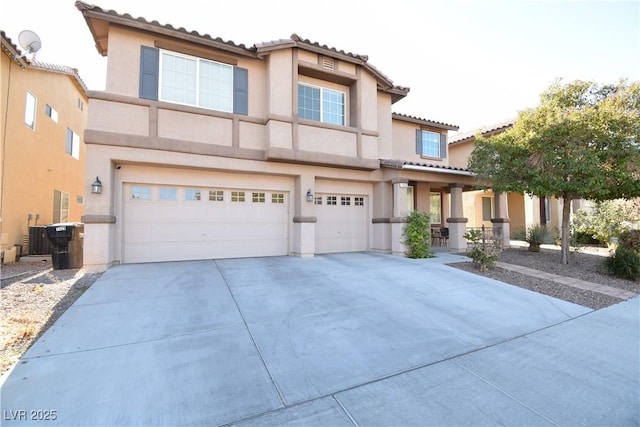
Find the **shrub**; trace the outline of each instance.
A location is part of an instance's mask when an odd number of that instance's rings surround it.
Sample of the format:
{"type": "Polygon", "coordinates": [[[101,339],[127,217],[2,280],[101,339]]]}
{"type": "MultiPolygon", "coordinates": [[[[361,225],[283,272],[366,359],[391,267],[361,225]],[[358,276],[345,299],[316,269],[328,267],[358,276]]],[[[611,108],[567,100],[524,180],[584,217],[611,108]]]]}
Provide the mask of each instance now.
{"type": "Polygon", "coordinates": [[[526,241],[530,245],[529,250],[533,252],[538,252],[541,244],[553,244],[556,239],[556,233],[550,230],[545,226],[536,225],[519,229],[514,232],[514,239],[526,241]]]}
{"type": "Polygon", "coordinates": [[[640,230],[627,230],[622,233],[619,238],[619,246],[637,253],[640,253],[640,230]]]}
{"type": "Polygon", "coordinates": [[[580,209],[575,214],[573,220],[574,227],[576,232],[586,234],[597,240],[606,246],[610,242],[612,237],[616,237],[629,228],[630,222],[640,216],[640,208],[636,200],[615,199],[596,203],[594,207],[580,209]]]}
{"type": "Polygon", "coordinates": [[[499,246],[491,244],[482,247],[481,243],[482,233],[479,229],[473,229],[468,231],[462,236],[472,244],[472,249],[468,251],[467,255],[472,258],[474,266],[481,271],[485,271],[494,267],[498,258],[497,251],[499,246]]]}
{"type": "Polygon", "coordinates": [[[619,245],[616,249],[614,254],[605,260],[605,264],[610,273],[619,278],[635,281],[640,280],[640,255],[636,252],[620,246],[619,245]]]}
{"type": "Polygon", "coordinates": [[[406,255],[410,258],[430,258],[434,256],[431,246],[430,214],[416,211],[412,211],[406,218],[407,222],[403,231],[404,243],[408,249],[406,255]]]}

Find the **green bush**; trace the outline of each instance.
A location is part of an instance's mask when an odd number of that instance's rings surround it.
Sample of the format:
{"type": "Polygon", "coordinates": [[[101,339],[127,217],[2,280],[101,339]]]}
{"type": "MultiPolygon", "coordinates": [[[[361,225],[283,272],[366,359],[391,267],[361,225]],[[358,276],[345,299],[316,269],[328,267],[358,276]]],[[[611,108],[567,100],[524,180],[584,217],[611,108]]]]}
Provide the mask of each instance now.
{"type": "Polygon", "coordinates": [[[640,230],[627,230],[622,233],[619,237],[619,246],[620,246],[626,249],[640,253],[640,230]]]}
{"type": "Polygon", "coordinates": [[[473,265],[481,271],[485,271],[494,268],[498,258],[496,246],[491,244],[487,245],[483,248],[481,244],[482,232],[477,229],[470,229],[462,236],[471,243],[472,247],[466,254],[473,260],[473,265]]]}
{"type": "Polygon", "coordinates": [[[605,264],[610,273],[617,277],[624,279],[635,281],[640,281],[640,255],[636,252],[618,245],[614,254],[605,260],[605,264]]]}
{"type": "Polygon", "coordinates": [[[431,246],[430,214],[416,211],[412,211],[406,218],[407,221],[403,231],[404,243],[408,249],[406,255],[410,258],[430,258],[434,256],[431,246]]]}
{"type": "Polygon", "coordinates": [[[574,215],[573,222],[574,228],[577,233],[584,233],[601,242],[604,246],[608,245],[612,237],[617,237],[630,227],[630,221],[637,220],[640,214],[640,205],[634,200],[615,199],[596,203],[593,207],[580,209],[574,215]]]}

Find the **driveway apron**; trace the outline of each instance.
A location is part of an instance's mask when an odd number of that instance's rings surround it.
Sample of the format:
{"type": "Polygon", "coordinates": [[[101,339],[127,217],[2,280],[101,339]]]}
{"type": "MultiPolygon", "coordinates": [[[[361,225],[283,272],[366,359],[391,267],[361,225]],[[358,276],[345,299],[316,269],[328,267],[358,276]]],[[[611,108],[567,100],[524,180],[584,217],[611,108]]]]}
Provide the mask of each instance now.
{"type": "MultiPolygon", "coordinates": [[[[414,260],[373,253],[322,255],[311,259],[283,257],[127,265],[110,268],[26,354],[2,388],[3,425],[43,424],[28,417],[32,411],[55,411],[56,418],[47,425],[220,425],[230,423],[265,425],[310,424],[332,425],[429,424],[421,396],[430,396],[433,424],[449,424],[443,411],[463,389],[477,397],[466,412],[452,414],[453,424],[553,424],[560,415],[543,411],[525,389],[520,399],[533,401],[527,406],[512,397],[519,394],[515,369],[529,369],[527,353],[541,359],[543,345],[524,335],[562,330],[558,337],[548,339],[561,341],[571,320],[589,313],[589,309],[446,266],[444,262],[466,259],[444,253],[432,260],[414,260]],[[514,367],[494,383],[487,379],[496,375],[491,359],[514,367]],[[471,410],[485,404],[489,412],[479,419],[471,410]],[[18,419],[24,410],[28,419],[18,419]],[[529,351],[520,356],[519,348],[529,351]]],[[[536,388],[524,381],[529,391],[536,388]]]]}

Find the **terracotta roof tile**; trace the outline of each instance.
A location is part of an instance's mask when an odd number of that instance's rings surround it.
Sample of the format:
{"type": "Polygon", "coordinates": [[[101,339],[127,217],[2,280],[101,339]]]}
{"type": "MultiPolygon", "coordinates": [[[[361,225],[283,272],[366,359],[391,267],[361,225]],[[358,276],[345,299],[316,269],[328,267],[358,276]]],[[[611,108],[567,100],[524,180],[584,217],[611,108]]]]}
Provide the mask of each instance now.
{"type": "Polygon", "coordinates": [[[426,125],[448,130],[458,130],[459,126],[431,120],[418,117],[394,112],[392,114],[392,118],[418,124],[426,125]]]}
{"type": "Polygon", "coordinates": [[[469,131],[461,132],[451,137],[449,143],[452,144],[456,144],[472,140],[474,139],[476,134],[480,133],[484,136],[488,136],[500,133],[505,131],[514,125],[515,119],[510,119],[499,123],[479,128],[469,131]]]}
{"type": "Polygon", "coordinates": [[[380,159],[380,165],[384,167],[388,167],[398,169],[402,169],[402,167],[407,165],[414,166],[426,167],[430,168],[441,169],[445,174],[447,171],[464,172],[470,172],[469,169],[450,166],[445,166],[437,164],[423,163],[392,159],[380,159]]]}

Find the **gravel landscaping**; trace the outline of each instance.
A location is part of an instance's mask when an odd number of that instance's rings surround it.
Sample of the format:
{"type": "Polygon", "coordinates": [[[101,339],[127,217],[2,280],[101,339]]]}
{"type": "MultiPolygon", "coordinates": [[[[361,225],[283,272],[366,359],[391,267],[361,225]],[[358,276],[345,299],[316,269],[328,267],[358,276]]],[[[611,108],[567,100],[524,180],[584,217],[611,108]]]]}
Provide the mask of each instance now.
{"type": "Polygon", "coordinates": [[[101,275],[97,273],[88,273],[80,269],[52,270],[50,261],[45,262],[21,262],[4,264],[0,267],[1,277],[0,299],[2,304],[3,321],[0,327],[0,372],[4,378],[6,372],[22,355],[93,283],[101,275]]]}
{"type": "MultiPolygon", "coordinates": [[[[601,248],[586,248],[577,253],[571,253],[569,266],[560,264],[560,252],[556,249],[543,249],[537,253],[528,251],[526,247],[517,247],[503,250],[499,254],[499,261],[511,264],[524,266],[538,270],[622,289],[640,294],[640,283],[616,278],[607,274],[601,265],[609,252],[601,248]]],[[[482,273],[470,262],[450,264],[451,266],[498,280],[507,283],[551,296],[594,309],[600,309],[621,302],[620,299],[595,292],[580,289],[560,284],[547,280],[497,268],[482,273]]]]}

